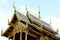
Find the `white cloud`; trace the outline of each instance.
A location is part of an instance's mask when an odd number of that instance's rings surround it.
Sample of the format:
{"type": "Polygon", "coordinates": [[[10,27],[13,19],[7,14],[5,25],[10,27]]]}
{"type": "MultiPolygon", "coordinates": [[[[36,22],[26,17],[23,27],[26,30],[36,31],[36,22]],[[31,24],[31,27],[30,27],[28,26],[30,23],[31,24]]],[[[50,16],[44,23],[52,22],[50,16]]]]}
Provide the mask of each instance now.
{"type": "Polygon", "coordinates": [[[60,28],[59,30],[60,26],[60,18],[53,16],[49,17],[51,18],[52,25],[51,23],[53,29],[56,31],[56,29],[58,29],[60,34],[60,28]]]}

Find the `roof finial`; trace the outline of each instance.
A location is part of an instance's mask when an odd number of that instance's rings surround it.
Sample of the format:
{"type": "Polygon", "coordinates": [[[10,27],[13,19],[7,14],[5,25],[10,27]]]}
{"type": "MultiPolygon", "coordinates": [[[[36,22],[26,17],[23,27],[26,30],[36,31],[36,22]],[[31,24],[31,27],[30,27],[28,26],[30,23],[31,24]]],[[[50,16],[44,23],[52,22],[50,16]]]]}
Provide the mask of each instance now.
{"type": "Polygon", "coordinates": [[[16,11],[16,8],[14,4],[16,3],[14,1],[13,4],[14,11],[16,11]]]}
{"type": "Polygon", "coordinates": [[[38,15],[39,13],[38,18],[41,18],[40,13],[40,8],[39,6],[38,15]]]}
{"type": "Polygon", "coordinates": [[[26,16],[28,16],[28,10],[26,6],[25,5],[26,11],[26,16]]]}
{"type": "Polygon", "coordinates": [[[15,10],[15,5],[14,7],[15,2],[13,2],[13,7],[15,10]]]}
{"type": "Polygon", "coordinates": [[[56,31],[58,34],[59,31],[57,27],[56,31]]]}
{"type": "Polygon", "coordinates": [[[51,23],[51,18],[50,20],[50,25],[51,23]]]}
{"type": "Polygon", "coordinates": [[[3,30],[2,28],[1,32],[1,36],[2,36],[3,30]]]}
{"type": "Polygon", "coordinates": [[[8,20],[8,26],[9,24],[9,18],[8,20]]]}

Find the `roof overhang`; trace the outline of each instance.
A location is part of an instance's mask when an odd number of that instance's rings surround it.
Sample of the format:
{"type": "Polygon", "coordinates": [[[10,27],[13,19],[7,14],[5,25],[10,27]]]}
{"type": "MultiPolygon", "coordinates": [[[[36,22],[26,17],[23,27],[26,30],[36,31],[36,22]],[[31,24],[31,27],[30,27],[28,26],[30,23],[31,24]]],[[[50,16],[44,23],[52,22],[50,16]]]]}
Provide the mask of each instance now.
{"type": "Polygon", "coordinates": [[[7,37],[8,37],[9,33],[12,32],[13,28],[11,25],[9,28],[8,26],[8,29],[0,35],[7,37]]]}

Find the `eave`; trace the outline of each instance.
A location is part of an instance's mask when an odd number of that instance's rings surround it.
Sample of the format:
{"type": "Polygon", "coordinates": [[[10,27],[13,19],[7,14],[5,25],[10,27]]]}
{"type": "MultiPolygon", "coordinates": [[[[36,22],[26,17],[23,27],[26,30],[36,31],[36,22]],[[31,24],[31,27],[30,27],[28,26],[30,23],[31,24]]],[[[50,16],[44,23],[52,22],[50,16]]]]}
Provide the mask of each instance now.
{"type": "Polygon", "coordinates": [[[7,37],[8,37],[9,33],[14,29],[12,28],[14,27],[10,26],[6,29],[7,30],[0,35],[7,37]]]}
{"type": "Polygon", "coordinates": [[[32,24],[28,24],[40,31],[41,33],[51,37],[52,38],[56,39],[60,39],[60,38],[47,31],[36,26],[32,24]]]}

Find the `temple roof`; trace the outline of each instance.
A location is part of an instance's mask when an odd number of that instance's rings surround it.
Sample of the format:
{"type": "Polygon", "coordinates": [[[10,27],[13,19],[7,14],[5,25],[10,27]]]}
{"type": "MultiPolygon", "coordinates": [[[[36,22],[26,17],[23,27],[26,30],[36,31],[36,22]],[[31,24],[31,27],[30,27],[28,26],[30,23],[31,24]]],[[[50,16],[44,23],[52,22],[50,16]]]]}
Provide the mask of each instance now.
{"type": "Polygon", "coordinates": [[[28,17],[24,16],[24,15],[17,11],[16,12],[16,16],[18,20],[22,20],[22,21],[30,23],[30,22],[31,21],[29,20],[34,21],[40,24],[41,24],[46,27],[50,29],[50,30],[54,30],[51,28],[51,25],[47,23],[42,20],[41,20],[30,14],[28,14],[28,17]],[[30,18],[30,20],[29,19],[27,18],[30,18]]]}
{"type": "MultiPolygon", "coordinates": [[[[43,25],[44,27],[46,27],[54,32],[53,29],[51,28],[51,25],[45,22],[43,20],[41,20],[33,16],[34,15],[28,14],[28,16],[24,16],[24,15],[17,11],[13,14],[16,15],[17,19],[20,21],[28,22],[29,24],[31,24],[30,20],[43,25]]],[[[11,31],[11,28],[9,28],[5,31],[5,33],[1,35],[5,35],[5,34],[8,34],[8,30],[11,31]],[[10,29],[10,30],[9,30],[10,29]]],[[[14,19],[11,19],[14,20],[14,19]]],[[[13,17],[15,17],[13,16],[13,17]]],[[[12,30],[13,30],[13,29],[12,30]]]]}
{"type": "Polygon", "coordinates": [[[51,25],[47,23],[42,20],[41,20],[30,14],[28,14],[28,16],[31,20],[43,25],[44,26],[52,30],[53,30],[51,27],[51,25]]]}
{"type": "Polygon", "coordinates": [[[17,13],[15,13],[18,20],[19,20],[30,23],[28,19],[28,17],[24,16],[24,15],[17,11],[15,12],[17,13]]]}
{"type": "Polygon", "coordinates": [[[56,32],[53,31],[52,27],[52,26],[44,21],[39,19],[40,18],[37,18],[29,13],[28,12],[28,16],[26,16],[17,11],[16,10],[15,16],[16,14],[17,19],[22,21],[27,22],[28,22],[30,25],[32,20],[33,21],[44,26],[46,28],[52,31],[53,32],[55,33],[53,34],[56,34],[56,32]]]}
{"type": "Polygon", "coordinates": [[[55,34],[58,34],[54,31],[53,30],[51,27],[53,27],[51,25],[47,23],[42,20],[41,20],[38,18],[37,18],[29,13],[28,12],[28,16],[26,16],[17,11],[16,10],[15,14],[18,20],[21,21],[19,20],[26,22],[28,22],[30,25],[32,20],[33,21],[44,26],[44,27],[50,31],[55,34]]]}

